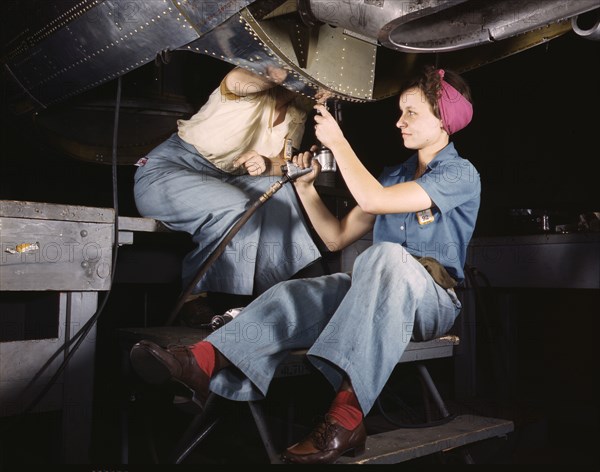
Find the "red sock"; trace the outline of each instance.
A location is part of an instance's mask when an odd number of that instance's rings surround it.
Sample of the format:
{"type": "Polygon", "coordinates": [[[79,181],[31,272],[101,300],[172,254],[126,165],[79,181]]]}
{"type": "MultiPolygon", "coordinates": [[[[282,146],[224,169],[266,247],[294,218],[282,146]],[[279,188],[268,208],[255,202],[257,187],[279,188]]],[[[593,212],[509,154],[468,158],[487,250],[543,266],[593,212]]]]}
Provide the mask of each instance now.
{"type": "Polygon", "coordinates": [[[206,341],[202,341],[190,347],[190,349],[200,368],[211,378],[215,368],[216,358],[216,354],[213,345],[206,341]]]}
{"type": "Polygon", "coordinates": [[[332,417],[343,427],[348,430],[354,430],[361,422],[364,417],[357,399],[354,393],[343,389],[342,391],[338,392],[329,410],[328,414],[332,417]]]}

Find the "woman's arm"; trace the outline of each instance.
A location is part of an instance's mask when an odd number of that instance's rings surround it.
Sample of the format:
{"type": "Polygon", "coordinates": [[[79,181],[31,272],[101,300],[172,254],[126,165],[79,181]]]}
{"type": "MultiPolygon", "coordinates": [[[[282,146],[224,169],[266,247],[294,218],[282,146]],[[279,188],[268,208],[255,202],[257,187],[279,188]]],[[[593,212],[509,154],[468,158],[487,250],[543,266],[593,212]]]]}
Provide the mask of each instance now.
{"type": "Polygon", "coordinates": [[[365,168],[356,155],[333,117],[324,106],[319,105],[315,107],[322,114],[314,117],[317,123],[316,136],[319,141],[331,149],[335,157],[339,169],[347,186],[360,207],[365,212],[370,214],[405,213],[415,212],[427,209],[432,206],[432,201],[423,188],[415,182],[407,182],[384,188],[371,173],[365,168]]]}
{"type": "MultiPolygon", "coordinates": [[[[321,199],[313,184],[320,170],[319,162],[313,162],[313,172],[299,178],[294,182],[297,193],[310,220],[318,235],[331,251],[341,250],[351,244],[370,231],[374,227],[375,216],[365,212],[358,206],[352,209],[341,221],[331,213],[321,199]]],[[[293,161],[302,168],[308,167],[312,156],[311,153],[305,153],[301,156],[296,156],[293,161]]]]}

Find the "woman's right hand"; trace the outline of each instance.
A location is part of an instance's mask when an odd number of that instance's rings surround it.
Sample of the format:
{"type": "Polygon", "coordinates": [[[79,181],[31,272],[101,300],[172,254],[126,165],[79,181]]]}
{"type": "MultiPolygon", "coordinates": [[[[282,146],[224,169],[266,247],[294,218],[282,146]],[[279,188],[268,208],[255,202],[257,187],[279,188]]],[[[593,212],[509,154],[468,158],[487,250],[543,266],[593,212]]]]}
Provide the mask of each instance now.
{"type": "Polygon", "coordinates": [[[313,171],[297,178],[293,181],[297,185],[312,185],[320,173],[321,169],[320,163],[315,158],[313,161],[313,153],[318,150],[318,146],[313,145],[310,151],[301,153],[292,157],[292,161],[294,164],[302,169],[312,167],[313,171]]]}
{"type": "Polygon", "coordinates": [[[259,154],[254,150],[249,150],[251,151],[244,152],[233,161],[233,167],[237,169],[243,166],[249,175],[253,176],[257,176],[262,175],[267,171],[269,166],[267,158],[259,154]]]}

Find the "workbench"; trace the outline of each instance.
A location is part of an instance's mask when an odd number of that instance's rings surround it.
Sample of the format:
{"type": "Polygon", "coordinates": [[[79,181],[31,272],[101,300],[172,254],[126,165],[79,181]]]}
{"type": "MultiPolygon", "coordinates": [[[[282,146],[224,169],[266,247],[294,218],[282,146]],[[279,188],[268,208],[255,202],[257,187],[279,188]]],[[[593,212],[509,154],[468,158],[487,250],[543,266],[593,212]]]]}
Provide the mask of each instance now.
{"type": "MultiPolygon", "coordinates": [[[[0,283],[2,319],[0,338],[0,417],[10,417],[29,412],[29,408],[58,369],[74,344],[69,344],[98,310],[99,295],[110,290],[113,264],[115,213],[112,209],[17,201],[0,201],[0,283]],[[31,382],[49,359],[53,359],[39,378],[31,382]]],[[[60,376],[31,412],[62,411],[62,456],[66,463],[89,463],[92,427],[96,327],[92,326],[60,376]]],[[[153,232],[165,230],[157,221],[143,218],[118,217],[118,245],[133,244],[133,234],[138,231],[153,232]]]]}

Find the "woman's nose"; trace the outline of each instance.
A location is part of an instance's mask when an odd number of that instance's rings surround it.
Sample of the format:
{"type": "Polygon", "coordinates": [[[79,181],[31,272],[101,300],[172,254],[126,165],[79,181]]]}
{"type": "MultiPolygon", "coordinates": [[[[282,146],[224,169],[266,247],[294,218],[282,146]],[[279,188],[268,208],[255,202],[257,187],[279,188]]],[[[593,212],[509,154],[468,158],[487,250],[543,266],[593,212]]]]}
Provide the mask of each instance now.
{"type": "Polygon", "coordinates": [[[400,129],[406,126],[406,125],[405,121],[400,117],[396,124],[397,128],[401,128],[400,129]]]}

